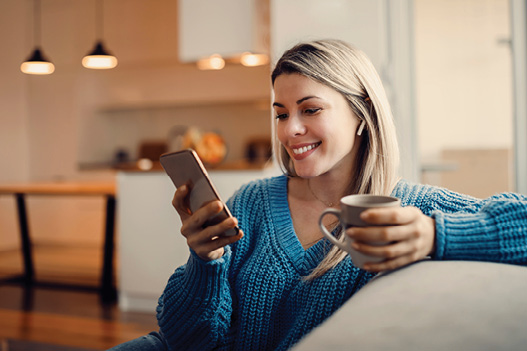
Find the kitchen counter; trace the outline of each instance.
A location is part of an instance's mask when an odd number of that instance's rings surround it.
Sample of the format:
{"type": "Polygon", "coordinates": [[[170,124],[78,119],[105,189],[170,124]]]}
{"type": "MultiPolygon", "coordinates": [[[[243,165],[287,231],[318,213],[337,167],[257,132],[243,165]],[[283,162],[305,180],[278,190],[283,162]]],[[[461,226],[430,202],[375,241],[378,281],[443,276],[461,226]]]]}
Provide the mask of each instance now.
{"type": "MultiPolygon", "coordinates": [[[[130,172],[163,172],[163,169],[159,161],[151,161],[147,159],[133,161],[135,162],[109,163],[85,164],[78,165],[81,170],[99,170],[103,169],[130,172]]],[[[236,160],[223,162],[218,165],[212,166],[206,166],[208,171],[219,171],[217,170],[226,171],[224,170],[231,171],[238,170],[242,171],[249,170],[259,170],[263,171],[273,166],[272,161],[260,162],[250,162],[244,159],[236,160]]]]}
{"type": "MultiPolygon", "coordinates": [[[[117,182],[119,197],[118,215],[119,243],[119,305],[122,310],[154,312],[157,305],[157,301],[168,279],[175,269],[188,261],[189,251],[185,238],[180,234],[181,222],[171,203],[176,189],[165,172],[156,171],[142,172],[130,170],[118,171],[117,182]]],[[[223,200],[227,200],[240,186],[252,180],[281,174],[277,168],[267,167],[256,169],[232,169],[215,168],[209,170],[209,175],[223,200]]]]}

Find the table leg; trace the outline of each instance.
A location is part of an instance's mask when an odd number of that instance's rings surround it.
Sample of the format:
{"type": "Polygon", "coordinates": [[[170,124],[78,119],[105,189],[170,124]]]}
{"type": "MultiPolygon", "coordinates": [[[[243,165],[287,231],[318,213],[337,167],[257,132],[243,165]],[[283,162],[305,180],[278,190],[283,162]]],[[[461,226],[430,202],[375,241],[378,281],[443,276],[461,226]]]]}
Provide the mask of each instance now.
{"type": "Polygon", "coordinates": [[[29,233],[29,229],[27,212],[25,198],[24,194],[20,193],[15,194],[16,198],[19,224],[21,237],[22,250],[24,265],[24,277],[25,283],[32,283],[34,276],[34,270],[32,252],[32,247],[29,233]]]}
{"type": "Polygon", "coordinates": [[[104,250],[102,275],[101,286],[101,296],[103,301],[108,302],[116,301],[117,293],[114,281],[114,258],[115,236],[115,219],[116,201],[114,195],[107,195],[106,200],[106,223],[105,227],[104,250]]]}

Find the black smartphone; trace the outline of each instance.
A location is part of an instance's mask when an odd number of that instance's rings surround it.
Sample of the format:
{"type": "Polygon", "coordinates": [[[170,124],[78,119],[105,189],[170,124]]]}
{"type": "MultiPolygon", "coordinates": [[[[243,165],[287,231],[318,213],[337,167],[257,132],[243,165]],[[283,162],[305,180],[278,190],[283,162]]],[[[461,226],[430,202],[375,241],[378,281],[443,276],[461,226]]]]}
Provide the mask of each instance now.
{"type": "MultiPolygon", "coordinates": [[[[189,196],[189,208],[193,213],[206,204],[217,199],[223,203],[223,210],[215,216],[210,218],[205,222],[204,226],[208,226],[218,224],[232,215],[226,205],[221,199],[219,194],[215,188],[204,166],[196,152],[192,148],[175,152],[167,153],[160,156],[160,163],[177,188],[183,185],[187,185],[190,191],[189,196]]],[[[237,234],[239,230],[237,226],[225,232],[226,236],[233,236],[237,234]]]]}

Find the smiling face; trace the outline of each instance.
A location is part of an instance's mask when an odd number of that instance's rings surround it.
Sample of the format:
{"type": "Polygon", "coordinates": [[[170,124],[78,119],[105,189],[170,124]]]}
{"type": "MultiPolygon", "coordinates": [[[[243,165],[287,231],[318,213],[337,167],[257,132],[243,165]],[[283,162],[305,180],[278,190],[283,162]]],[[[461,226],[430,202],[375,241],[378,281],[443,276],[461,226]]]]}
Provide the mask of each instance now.
{"type": "Polygon", "coordinates": [[[276,130],[278,139],[292,160],[297,176],[308,178],[330,173],[336,173],[349,177],[353,168],[358,142],[356,134],[359,124],[359,120],[353,112],[346,99],[338,91],[299,74],[282,74],[275,79],[274,86],[275,102],[273,103],[277,124],[276,130]]]}

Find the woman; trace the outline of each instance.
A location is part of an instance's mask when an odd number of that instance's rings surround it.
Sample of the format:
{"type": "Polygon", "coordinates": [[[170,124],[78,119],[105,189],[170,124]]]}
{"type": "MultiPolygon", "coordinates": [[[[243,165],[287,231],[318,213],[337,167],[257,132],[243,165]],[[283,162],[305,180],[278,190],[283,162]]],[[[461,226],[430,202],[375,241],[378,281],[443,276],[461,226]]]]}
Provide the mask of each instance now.
{"type": "Polygon", "coordinates": [[[211,203],[192,214],[184,204],[189,189],[182,187],[177,190],[173,203],[183,223],[181,230],[191,250],[189,260],[170,277],[157,309],[160,332],[119,346],[125,349],[147,349],[208,350],[212,349],[265,350],[286,350],[326,319],[378,272],[403,266],[428,256],[440,260],[451,259],[495,261],[526,265],[527,259],[527,198],[516,194],[503,194],[482,200],[454,193],[442,188],[413,184],[397,179],[398,148],[390,108],[379,78],[372,65],[363,53],[341,41],[323,40],[297,45],[282,55],[271,76],[275,95],[273,106],[276,117],[277,156],[286,175],[252,182],[241,188],[227,203],[235,219],[229,219],[215,226],[202,229],[204,221],[221,210],[221,203],[211,203]],[[317,223],[321,212],[328,207],[337,207],[341,196],[357,193],[393,195],[401,199],[402,208],[373,209],[364,213],[363,219],[376,226],[343,230],[328,219],[325,225],[337,236],[349,235],[355,239],[355,248],[363,253],[384,258],[382,263],[369,263],[362,269],[355,267],[349,256],[323,238],[317,223]],[[239,235],[229,238],[220,234],[237,224],[241,229],[239,235]],[[365,239],[369,242],[392,242],[384,246],[366,245],[365,239]]]}

